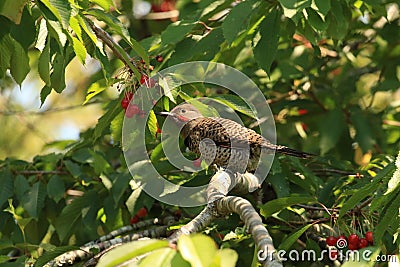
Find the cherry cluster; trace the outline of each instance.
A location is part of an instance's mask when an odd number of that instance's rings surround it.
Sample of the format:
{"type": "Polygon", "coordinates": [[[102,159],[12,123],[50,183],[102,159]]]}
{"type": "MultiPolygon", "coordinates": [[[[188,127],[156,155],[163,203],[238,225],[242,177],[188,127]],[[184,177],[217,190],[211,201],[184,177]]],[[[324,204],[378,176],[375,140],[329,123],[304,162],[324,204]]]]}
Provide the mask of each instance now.
{"type": "Polygon", "coordinates": [[[125,108],[125,115],[127,118],[131,118],[135,115],[139,115],[142,119],[145,115],[145,112],[142,110],[140,108],[137,104],[132,104],[130,103],[133,98],[133,94],[132,92],[128,92],[126,93],[125,93],[124,97],[121,101],[121,105],[124,110],[125,108]]]}
{"type": "Polygon", "coordinates": [[[348,236],[348,239],[345,235],[341,235],[338,237],[331,236],[327,237],[326,241],[327,245],[331,246],[335,246],[340,249],[344,248],[347,244],[348,249],[351,250],[356,250],[367,247],[369,245],[373,245],[373,232],[370,231],[366,232],[365,237],[361,238],[356,234],[352,234],[348,236]]]}
{"type": "Polygon", "coordinates": [[[147,212],[148,213],[146,208],[145,207],[141,207],[143,208],[140,208],[136,214],[130,219],[130,223],[133,224],[137,223],[143,218],[147,216],[147,212]]]}

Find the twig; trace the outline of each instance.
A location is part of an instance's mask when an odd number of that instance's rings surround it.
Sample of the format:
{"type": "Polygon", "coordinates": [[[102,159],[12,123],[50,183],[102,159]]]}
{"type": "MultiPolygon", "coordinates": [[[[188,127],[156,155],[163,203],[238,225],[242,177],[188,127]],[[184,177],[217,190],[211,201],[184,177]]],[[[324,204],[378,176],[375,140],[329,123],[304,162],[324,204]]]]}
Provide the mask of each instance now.
{"type": "Polygon", "coordinates": [[[16,174],[27,175],[46,175],[63,174],[68,174],[68,172],[62,171],[49,171],[31,170],[25,170],[23,171],[12,171],[16,174]]]}

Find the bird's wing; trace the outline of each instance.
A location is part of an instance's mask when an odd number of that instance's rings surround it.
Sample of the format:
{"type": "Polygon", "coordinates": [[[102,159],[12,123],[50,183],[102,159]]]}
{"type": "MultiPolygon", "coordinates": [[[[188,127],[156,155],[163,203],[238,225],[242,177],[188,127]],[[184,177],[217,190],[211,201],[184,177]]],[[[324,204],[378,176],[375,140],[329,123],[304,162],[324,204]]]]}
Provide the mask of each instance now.
{"type": "MultiPolygon", "coordinates": [[[[253,133],[256,134],[253,130],[248,129],[236,122],[228,119],[211,117],[209,118],[199,118],[197,123],[192,127],[192,134],[187,138],[196,138],[200,141],[205,139],[209,139],[213,141],[216,146],[231,148],[242,149],[249,149],[249,138],[253,133]]],[[[190,142],[187,139],[186,142],[190,142]]]]}

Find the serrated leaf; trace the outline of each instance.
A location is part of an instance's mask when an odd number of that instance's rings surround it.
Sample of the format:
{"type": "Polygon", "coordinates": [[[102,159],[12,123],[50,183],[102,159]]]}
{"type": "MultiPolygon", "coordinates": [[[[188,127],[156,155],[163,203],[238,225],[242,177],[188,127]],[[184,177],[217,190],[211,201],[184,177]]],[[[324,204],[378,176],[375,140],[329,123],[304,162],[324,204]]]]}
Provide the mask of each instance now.
{"type": "Polygon", "coordinates": [[[313,0],[313,5],[311,7],[319,12],[323,15],[326,16],[329,11],[331,7],[331,1],[321,0],[313,0]]]}
{"type": "Polygon", "coordinates": [[[0,4],[0,15],[2,15],[8,18],[16,24],[19,24],[21,20],[21,15],[22,17],[24,6],[30,1],[26,0],[2,0],[3,3],[0,4]]]}
{"type": "Polygon", "coordinates": [[[360,201],[368,197],[375,192],[382,179],[393,172],[396,166],[392,163],[390,163],[383,169],[374,177],[372,182],[366,185],[359,189],[353,194],[351,196],[348,200],[346,200],[341,208],[339,213],[339,217],[341,217],[348,211],[360,203],[360,201]]]}
{"type": "Polygon", "coordinates": [[[399,227],[399,225],[395,223],[392,222],[395,222],[398,218],[399,214],[400,192],[400,190],[397,194],[396,198],[392,201],[384,211],[383,215],[380,219],[378,224],[374,229],[374,240],[376,240],[380,243],[382,242],[382,238],[385,232],[386,231],[391,228],[395,229],[399,227]]]}
{"type": "Polygon", "coordinates": [[[64,181],[57,175],[55,175],[51,177],[47,185],[47,192],[50,198],[52,198],[56,203],[60,201],[60,200],[64,198],[65,190],[66,192],[64,181]]]}
{"type": "Polygon", "coordinates": [[[108,11],[110,10],[110,9],[113,5],[113,0],[92,0],[93,3],[95,3],[104,9],[108,11]]]}
{"type": "Polygon", "coordinates": [[[253,48],[254,56],[259,66],[265,70],[269,75],[272,63],[275,59],[277,52],[279,38],[280,26],[280,22],[281,12],[277,9],[273,9],[270,13],[266,15],[265,19],[261,22],[260,27],[260,33],[261,37],[256,46],[253,48]]]}
{"type": "Polygon", "coordinates": [[[261,206],[260,209],[261,215],[265,217],[265,218],[269,217],[275,213],[293,205],[301,203],[311,203],[316,202],[316,199],[312,197],[302,196],[289,196],[291,197],[286,197],[272,200],[261,206]]]}
{"type": "MultiPolygon", "coordinates": [[[[47,40],[41,54],[40,54],[38,62],[38,69],[39,75],[41,78],[45,83],[47,87],[51,87],[50,72],[50,38],[47,38],[47,40]]],[[[43,104],[45,98],[40,102],[43,104]]]]}
{"type": "Polygon", "coordinates": [[[110,129],[114,144],[121,142],[122,138],[122,129],[124,118],[125,113],[122,110],[111,122],[110,129]]]}
{"type": "Polygon", "coordinates": [[[234,41],[236,37],[241,31],[245,30],[249,20],[251,13],[257,8],[253,5],[256,3],[260,3],[254,0],[245,1],[241,2],[232,8],[231,10],[224,20],[222,24],[223,34],[225,38],[230,44],[234,41]]]}
{"type": "Polygon", "coordinates": [[[132,177],[131,177],[130,173],[124,173],[123,175],[119,174],[115,179],[113,182],[111,190],[112,195],[114,202],[115,207],[118,207],[120,203],[119,202],[121,198],[129,186],[129,183],[132,177]]]}
{"type": "Polygon", "coordinates": [[[51,84],[52,88],[58,93],[60,93],[64,90],[66,86],[65,81],[65,73],[64,56],[60,53],[56,53],[54,59],[52,63],[53,69],[53,71],[50,76],[51,84]]]}
{"type": "Polygon", "coordinates": [[[367,118],[363,111],[359,109],[357,109],[352,112],[351,113],[351,120],[353,124],[356,131],[355,139],[359,144],[363,152],[368,152],[368,150],[372,148],[375,143],[376,143],[374,137],[373,139],[373,134],[367,118]]]}
{"type": "Polygon", "coordinates": [[[91,99],[95,96],[102,92],[106,89],[106,87],[102,85],[98,82],[91,84],[89,88],[87,90],[87,94],[85,100],[83,104],[84,105],[91,99]]]}
{"type": "Polygon", "coordinates": [[[181,41],[185,36],[191,32],[193,28],[197,25],[197,22],[188,21],[188,22],[183,21],[179,21],[169,25],[162,33],[161,36],[161,40],[162,44],[166,45],[171,44],[175,44],[181,41]]]}
{"type": "Polygon", "coordinates": [[[140,262],[139,267],[147,267],[152,266],[163,267],[167,267],[172,266],[171,262],[177,253],[176,250],[174,250],[170,248],[162,248],[156,250],[152,252],[140,262]]]}
{"type": "Polygon", "coordinates": [[[44,202],[47,194],[44,184],[39,181],[34,184],[25,196],[25,197],[22,204],[23,208],[27,211],[32,218],[36,219],[38,218],[40,213],[44,206],[44,202]]]}
{"type": "Polygon", "coordinates": [[[110,127],[110,123],[121,110],[121,107],[118,99],[111,101],[109,105],[109,108],[105,114],[100,118],[99,119],[94,131],[93,142],[95,142],[102,135],[104,131],[110,127]]]}
{"type": "Polygon", "coordinates": [[[22,82],[26,77],[30,70],[29,62],[29,58],[27,53],[21,45],[21,44],[14,40],[13,43],[13,52],[11,56],[10,63],[10,72],[12,76],[18,85],[19,84],[21,87],[22,82]]]}
{"type": "Polygon", "coordinates": [[[289,251],[290,247],[296,242],[303,233],[311,227],[314,225],[312,224],[307,224],[307,225],[303,227],[294,233],[292,234],[282,242],[279,246],[279,250],[288,251],[289,251]]]}
{"type": "Polygon", "coordinates": [[[40,95],[41,105],[41,106],[43,105],[48,95],[51,93],[52,89],[52,88],[46,85],[41,89],[40,95]]]}
{"type": "Polygon", "coordinates": [[[69,25],[69,22],[71,14],[71,6],[69,2],[70,1],[58,0],[40,0],[54,15],[59,21],[61,23],[62,23],[64,29],[67,29],[69,25]]]}
{"type": "Polygon", "coordinates": [[[59,44],[61,51],[65,46],[68,38],[67,37],[67,36],[63,30],[60,23],[56,21],[47,20],[47,29],[49,33],[59,44]]]}
{"type": "Polygon", "coordinates": [[[158,125],[156,116],[153,110],[150,110],[149,115],[149,116],[147,124],[148,127],[152,137],[155,137],[157,133],[158,125]]]}
{"type": "Polygon", "coordinates": [[[346,127],[346,123],[341,110],[335,109],[330,111],[325,115],[323,121],[322,119],[319,126],[319,130],[321,138],[319,145],[322,156],[331,149],[335,147],[341,136],[346,127]]]}
{"type": "Polygon", "coordinates": [[[68,238],[74,229],[75,225],[82,216],[82,211],[90,207],[92,203],[96,203],[99,199],[98,198],[98,193],[93,190],[91,191],[87,191],[83,196],[76,198],[68,205],[61,211],[61,213],[56,220],[55,225],[56,232],[58,233],[59,237],[62,242],[68,238]]]}
{"type": "Polygon", "coordinates": [[[18,200],[21,201],[22,201],[26,193],[26,192],[30,190],[30,186],[29,183],[26,178],[22,175],[17,175],[15,178],[14,184],[14,188],[15,194],[18,200]]]}
{"type": "Polygon", "coordinates": [[[149,55],[148,54],[141,44],[134,39],[132,38],[130,38],[130,44],[133,49],[139,56],[140,57],[144,60],[147,65],[151,64],[150,63],[149,55]]]}
{"type": "Polygon", "coordinates": [[[109,163],[107,161],[101,153],[90,150],[89,151],[93,158],[93,162],[92,162],[89,164],[93,167],[95,174],[99,175],[103,173],[106,169],[110,167],[109,163]]]}
{"type": "Polygon", "coordinates": [[[64,163],[67,169],[71,174],[74,178],[78,178],[82,175],[82,171],[81,167],[77,164],[69,160],[65,160],[64,163]]]}
{"type": "Polygon", "coordinates": [[[101,46],[99,47],[98,44],[97,38],[94,32],[90,27],[87,22],[85,17],[82,17],[84,16],[80,14],[76,17],[78,21],[80,26],[89,37],[92,42],[101,49],[101,46]]]}
{"type": "Polygon", "coordinates": [[[178,241],[178,248],[183,258],[190,263],[192,267],[197,267],[210,266],[217,251],[215,242],[210,237],[200,234],[196,234],[191,236],[185,235],[181,236],[178,241]]]}
{"type": "Polygon", "coordinates": [[[328,23],[324,22],[323,20],[318,13],[314,10],[310,8],[308,8],[306,9],[308,17],[308,21],[310,25],[314,30],[321,31],[326,31],[327,27],[328,27],[328,23]]]}
{"type": "Polygon", "coordinates": [[[226,105],[234,110],[244,114],[254,119],[256,119],[258,114],[254,114],[255,110],[255,108],[253,108],[253,110],[249,108],[248,104],[240,97],[239,96],[226,94],[226,95],[211,96],[212,99],[216,100],[216,101],[226,105]]]}
{"type": "Polygon", "coordinates": [[[87,52],[85,47],[81,41],[77,38],[73,36],[72,35],[73,48],[76,55],[82,64],[84,65],[86,60],[87,52]]]}
{"type": "Polygon", "coordinates": [[[11,198],[13,195],[13,191],[14,183],[12,173],[7,169],[2,169],[4,170],[0,171],[0,207],[2,207],[4,203],[8,202],[7,201],[7,199],[11,198]]]}
{"type": "Polygon", "coordinates": [[[122,245],[112,250],[102,257],[100,259],[96,267],[111,267],[116,266],[128,260],[133,258],[155,250],[168,247],[168,241],[164,240],[141,240],[122,245]]]}

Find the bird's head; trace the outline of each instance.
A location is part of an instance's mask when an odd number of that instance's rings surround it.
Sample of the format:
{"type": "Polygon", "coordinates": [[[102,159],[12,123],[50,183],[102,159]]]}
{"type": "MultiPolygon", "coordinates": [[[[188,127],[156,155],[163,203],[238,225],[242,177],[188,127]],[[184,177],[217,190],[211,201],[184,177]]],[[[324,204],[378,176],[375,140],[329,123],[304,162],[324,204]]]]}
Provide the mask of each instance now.
{"type": "Polygon", "coordinates": [[[170,116],[174,121],[176,123],[179,125],[183,125],[192,120],[201,117],[203,117],[199,110],[192,105],[191,104],[185,103],[186,104],[179,105],[171,110],[170,112],[160,112],[160,114],[166,116],[170,116]]]}

